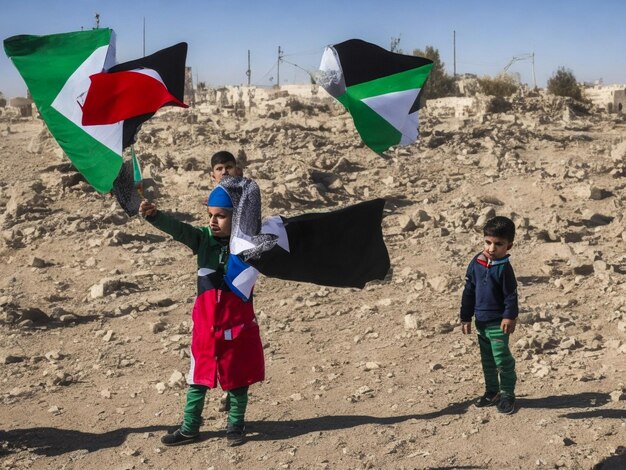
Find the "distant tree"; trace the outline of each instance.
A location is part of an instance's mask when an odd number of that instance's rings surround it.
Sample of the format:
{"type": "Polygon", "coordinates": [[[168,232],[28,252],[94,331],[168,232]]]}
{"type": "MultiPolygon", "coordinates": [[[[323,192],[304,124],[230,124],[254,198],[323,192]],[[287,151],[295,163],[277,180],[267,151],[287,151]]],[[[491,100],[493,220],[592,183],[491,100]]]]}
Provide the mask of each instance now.
{"type": "Polygon", "coordinates": [[[493,96],[489,101],[485,110],[490,113],[504,113],[512,109],[512,104],[505,98],[501,96],[493,96]]]}
{"type": "Polygon", "coordinates": [[[444,68],[444,64],[441,60],[438,49],[431,46],[426,46],[425,50],[415,49],[413,55],[427,58],[433,61],[433,67],[430,74],[423,91],[423,97],[427,99],[432,99],[449,96],[453,96],[458,94],[457,88],[454,77],[447,74],[444,68]]]}
{"type": "Polygon", "coordinates": [[[504,97],[512,95],[518,90],[519,86],[518,84],[512,76],[507,74],[501,74],[495,77],[484,76],[478,79],[478,82],[481,88],[482,92],[488,95],[499,97],[504,97]]]}
{"type": "Polygon", "coordinates": [[[558,69],[547,82],[547,86],[548,92],[554,95],[574,98],[579,101],[582,101],[582,92],[572,71],[562,66],[558,68],[558,69]]]}
{"type": "Polygon", "coordinates": [[[391,38],[390,47],[390,51],[396,53],[402,54],[403,52],[401,48],[399,47],[400,41],[400,37],[393,37],[391,38]]]}
{"type": "Polygon", "coordinates": [[[6,106],[7,102],[5,98],[4,97],[3,93],[0,90],[0,108],[4,108],[6,106]]]}

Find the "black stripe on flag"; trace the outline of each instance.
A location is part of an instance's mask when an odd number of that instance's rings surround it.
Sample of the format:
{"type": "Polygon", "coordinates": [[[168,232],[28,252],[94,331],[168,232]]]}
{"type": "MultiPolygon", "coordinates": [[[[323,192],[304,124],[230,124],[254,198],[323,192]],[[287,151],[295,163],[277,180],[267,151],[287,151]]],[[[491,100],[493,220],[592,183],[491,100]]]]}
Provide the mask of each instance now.
{"type": "Polygon", "coordinates": [[[432,63],[430,59],[390,52],[374,44],[358,39],[351,39],[332,46],[337,52],[345,81],[347,87],[420,67],[432,63]]]}
{"type": "MultiPolygon", "coordinates": [[[[184,97],[185,71],[185,67],[188,44],[183,42],[158,51],[148,56],[113,66],[107,72],[111,73],[115,72],[133,70],[141,68],[153,69],[159,73],[166,87],[170,93],[182,102],[184,97]]],[[[134,143],[135,135],[140,125],[152,117],[155,113],[148,113],[143,115],[124,120],[123,133],[123,149],[134,143]]]]}
{"type": "Polygon", "coordinates": [[[259,258],[251,259],[247,262],[265,275],[282,279],[336,287],[348,287],[363,288],[368,281],[385,278],[390,266],[389,255],[384,242],[381,225],[385,200],[377,199],[350,206],[336,211],[321,213],[311,213],[289,218],[282,217],[289,241],[289,252],[277,246],[261,254],[259,258]]]}

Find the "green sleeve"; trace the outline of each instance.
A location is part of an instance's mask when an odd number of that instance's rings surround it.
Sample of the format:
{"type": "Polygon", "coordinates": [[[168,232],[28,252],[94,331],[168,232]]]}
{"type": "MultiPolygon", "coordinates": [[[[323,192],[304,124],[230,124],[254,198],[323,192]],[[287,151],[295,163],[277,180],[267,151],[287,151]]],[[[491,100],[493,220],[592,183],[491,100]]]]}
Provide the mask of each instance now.
{"type": "Polygon", "coordinates": [[[197,253],[202,243],[203,238],[207,235],[202,229],[180,221],[158,210],[155,215],[146,217],[146,220],[158,229],[172,236],[174,240],[184,244],[193,250],[194,253],[197,253]]]}

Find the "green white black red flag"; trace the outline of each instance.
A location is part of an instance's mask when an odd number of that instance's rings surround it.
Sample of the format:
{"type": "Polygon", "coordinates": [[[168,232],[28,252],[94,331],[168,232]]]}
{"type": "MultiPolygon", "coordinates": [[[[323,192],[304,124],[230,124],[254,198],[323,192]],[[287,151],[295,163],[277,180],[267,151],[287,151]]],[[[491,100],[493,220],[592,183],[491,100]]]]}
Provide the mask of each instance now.
{"type": "Polygon", "coordinates": [[[375,152],[381,153],[394,145],[405,145],[415,142],[418,136],[418,110],[420,106],[420,93],[432,68],[432,60],[420,57],[393,53],[373,44],[357,39],[353,39],[327,47],[322,57],[317,81],[325,90],[339,101],[351,114],[356,128],[364,143],[375,152]]]}

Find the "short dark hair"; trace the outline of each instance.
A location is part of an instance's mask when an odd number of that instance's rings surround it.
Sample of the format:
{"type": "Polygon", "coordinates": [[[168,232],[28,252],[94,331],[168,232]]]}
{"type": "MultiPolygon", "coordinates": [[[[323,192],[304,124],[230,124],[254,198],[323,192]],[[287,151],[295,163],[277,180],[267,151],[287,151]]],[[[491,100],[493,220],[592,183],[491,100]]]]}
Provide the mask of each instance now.
{"type": "Polygon", "coordinates": [[[510,243],[514,242],[515,234],[515,225],[510,218],[502,216],[495,216],[486,222],[483,228],[483,236],[492,236],[506,239],[510,243]]]}
{"type": "Polygon", "coordinates": [[[216,165],[231,162],[236,165],[236,160],[233,154],[227,151],[222,150],[217,152],[212,156],[210,162],[212,170],[216,165]]]}

